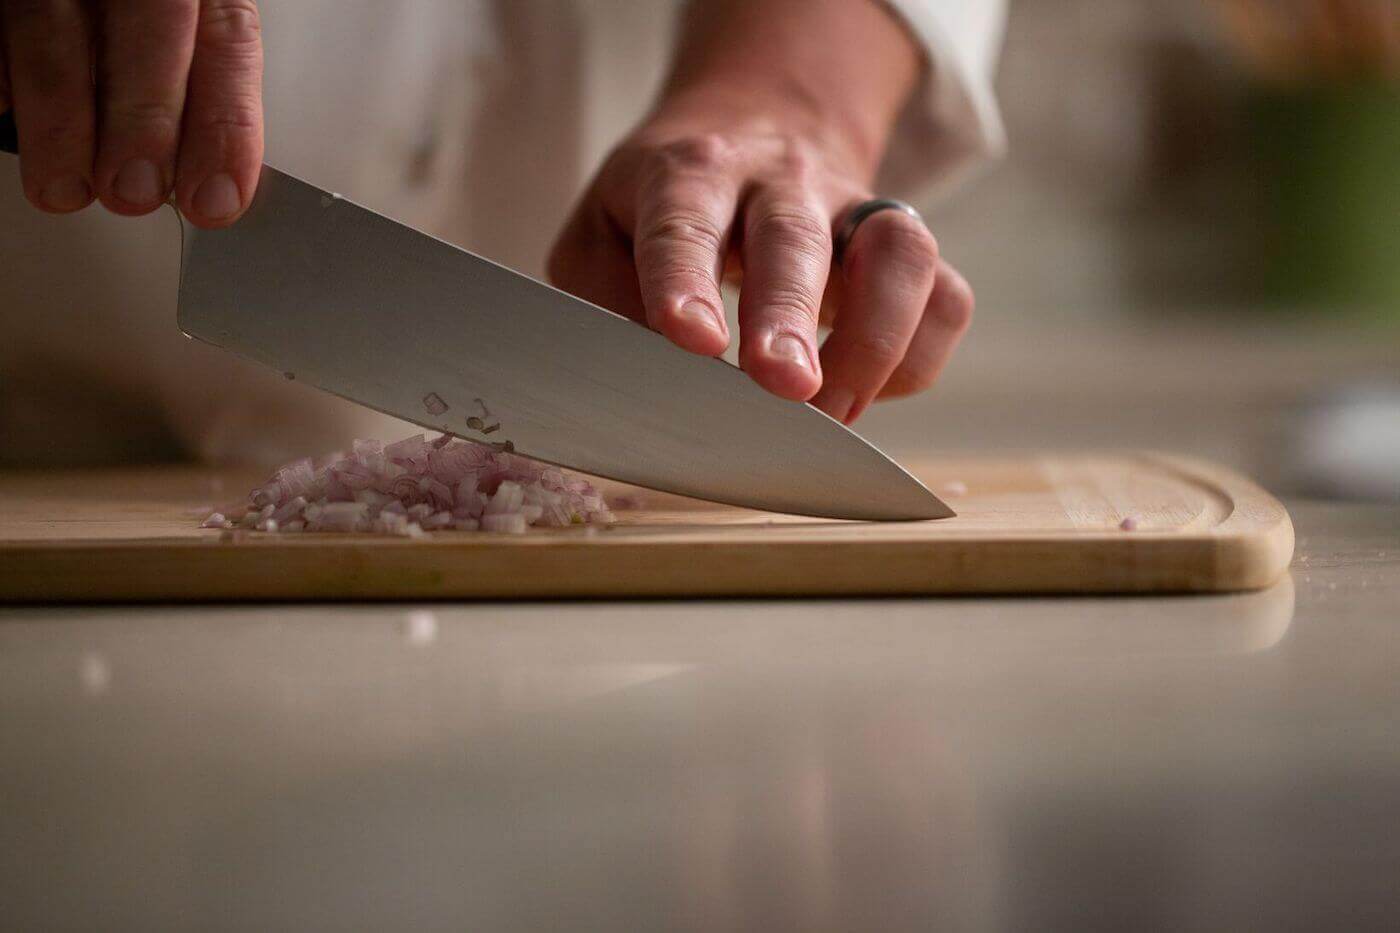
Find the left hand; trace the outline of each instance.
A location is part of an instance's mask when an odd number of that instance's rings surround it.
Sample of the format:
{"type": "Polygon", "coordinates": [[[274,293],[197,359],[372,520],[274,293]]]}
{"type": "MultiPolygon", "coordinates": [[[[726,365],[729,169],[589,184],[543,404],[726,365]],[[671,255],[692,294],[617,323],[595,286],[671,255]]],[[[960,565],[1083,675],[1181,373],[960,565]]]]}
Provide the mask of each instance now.
{"type": "Polygon", "coordinates": [[[687,350],[706,355],[722,354],[730,342],[718,285],[724,277],[742,278],[739,307],[740,365],[757,383],[785,398],[808,401],[849,425],[875,400],[912,394],[931,385],[969,324],[974,298],[965,280],[940,257],[935,238],[923,224],[899,211],[879,211],[857,227],[840,267],[832,268],[833,231],[848,207],[872,197],[868,184],[872,169],[843,147],[838,136],[801,120],[785,121],[781,105],[735,113],[736,95],[708,104],[691,101],[671,110],[663,106],[609,157],[558,240],[549,262],[549,278],[563,289],[650,326],[687,350]],[[818,323],[833,328],[818,350],[818,323]]]}

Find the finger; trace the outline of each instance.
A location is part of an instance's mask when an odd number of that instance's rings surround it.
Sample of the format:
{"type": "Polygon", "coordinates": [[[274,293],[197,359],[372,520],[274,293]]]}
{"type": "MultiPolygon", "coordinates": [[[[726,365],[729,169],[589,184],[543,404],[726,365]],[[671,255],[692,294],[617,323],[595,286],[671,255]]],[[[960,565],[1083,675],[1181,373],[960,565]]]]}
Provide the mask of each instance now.
{"type": "Polygon", "coordinates": [[[41,209],[62,214],[83,208],[92,200],[92,175],[95,132],[90,33],[82,0],[51,0],[43,3],[8,3],[3,5],[3,34],[10,71],[15,124],[22,143],[21,176],[27,198],[41,209]]]}
{"type": "Polygon", "coordinates": [[[646,319],[630,245],[590,197],[576,210],[551,251],[547,266],[548,280],[557,287],[594,304],[644,324],[646,319]]]}
{"type": "Polygon", "coordinates": [[[635,263],[648,324],[685,349],[711,356],[723,353],[729,342],[719,287],[728,245],[728,233],[737,209],[738,184],[725,143],[712,137],[687,141],[665,149],[637,191],[636,224],[633,234],[635,263]]]}
{"type": "Polygon", "coordinates": [[[180,210],[199,227],[222,227],[234,222],[246,209],[256,187],[263,149],[263,127],[261,93],[262,51],[258,13],[254,0],[204,0],[200,4],[193,55],[188,80],[176,174],[175,190],[180,210]]]}
{"type": "Polygon", "coordinates": [[[98,85],[98,138],[94,177],[97,194],[107,208],[121,214],[144,214],[159,207],[168,196],[174,178],[186,84],[192,56],[198,9],[198,0],[129,0],[101,5],[99,28],[102,37],[97,62],[98,85]]]}
{"type": "Polygon", "coordinates": [[[745,206],[742,251],[744,279],[739,306],[741,366],[757,383],[785,398],[804,401],[817,392],[822,380],[816,347],[816,333],[820,306],[831,263],[831,234],[827,211],[809,194],[796,188],[760,188],[745,206]]]}
{"type": "Polygon", "coordinates": [[[825,380],[812,403],[842,423],[852,423],[878,394],[905,355],[935,283],[938,255],[935,241],[923,223],[901,211],[879,211],[862,222],[849,243],[843,262],[843,304],[820,354],[825,380]]]}
{"type": "Polygon", "coordinates": [[[918,393],[932,386],[970,324],[975,305],[973,292],[963,276],[950,266],[940,260],[933,292],[904,357],[878,395],[878,399],[896,398],[918,393]]]}

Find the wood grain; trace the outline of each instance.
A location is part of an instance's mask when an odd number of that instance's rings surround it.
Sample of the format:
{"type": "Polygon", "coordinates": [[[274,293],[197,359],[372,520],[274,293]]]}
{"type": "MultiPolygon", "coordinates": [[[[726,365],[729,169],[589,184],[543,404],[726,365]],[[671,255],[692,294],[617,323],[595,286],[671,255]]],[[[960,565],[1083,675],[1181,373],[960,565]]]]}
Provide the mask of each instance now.
{"type": "Polygon", "coordinates": [[[748,511],[658,493],[610,488],[643,500],[612,528],[540,530],[519,537],[445,531],[420,541],[353,535],[245,535],[239,542],[220,542],[220,532],[197,528],[202,515],[254,485],[259,475],[188,467],[79,473],[0,473],[0,601],[145,601],[927,594],[1209,592],[1263,588],[1285,573],[1293,552],[1293,528],[1283,505],[1248,479],[1216,465],[1157,453],[1106,453],[944,458],[913,465],[913,470],[960,513],[956,518],[933,522],[873,523],[826,521],[748,511]],[[1133,532],[1118,528],[1127,516],[1138,522],[1133,532]]]}

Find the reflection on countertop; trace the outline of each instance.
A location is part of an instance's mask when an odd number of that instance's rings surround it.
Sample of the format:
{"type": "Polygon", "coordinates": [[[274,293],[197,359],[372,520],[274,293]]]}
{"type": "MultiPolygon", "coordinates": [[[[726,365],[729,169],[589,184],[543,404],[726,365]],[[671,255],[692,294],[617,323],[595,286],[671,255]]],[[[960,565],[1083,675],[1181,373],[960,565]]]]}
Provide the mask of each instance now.
{"type": "Polygon", "coordinates": [[[1294,504],[1300,547],[1291,580],[1258,594],[1183,598],[930,600],[15,609],[0,610],[0,903],[16,927],[532,929],[536,928],[857,929],[1372,927],[1400,922],[1400,895],[1392,884],[1400,816],[1400,639],[1400,509],[1294,504]]]}

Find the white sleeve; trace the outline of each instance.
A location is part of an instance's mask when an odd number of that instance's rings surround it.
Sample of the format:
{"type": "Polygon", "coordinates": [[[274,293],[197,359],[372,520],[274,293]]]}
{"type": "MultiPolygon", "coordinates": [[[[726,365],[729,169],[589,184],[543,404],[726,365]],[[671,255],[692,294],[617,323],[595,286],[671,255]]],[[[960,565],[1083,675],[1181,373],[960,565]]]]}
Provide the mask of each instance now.
{"type": "Polygon", "coordinates": [[[880,174],[878,194],[920,199],[965,177],[977,165],[1002,154],[1007,143],[992,84],[1005,23],[1006,0],[883,0],[926,50],[927,59],[923,81],[900,118],[880,174]]]}

